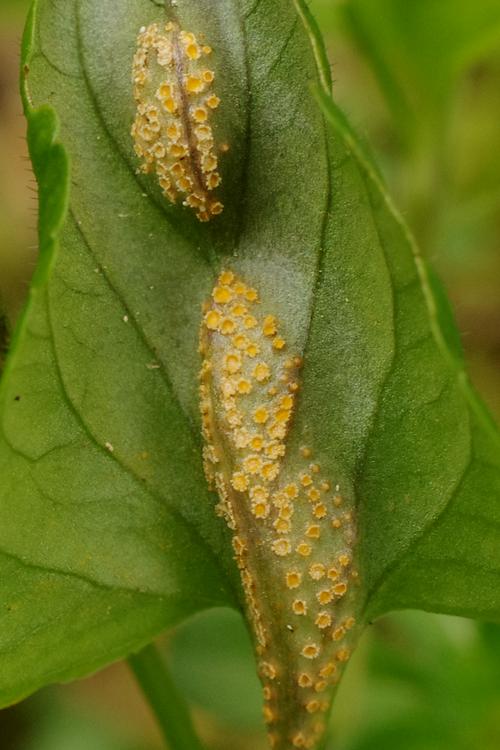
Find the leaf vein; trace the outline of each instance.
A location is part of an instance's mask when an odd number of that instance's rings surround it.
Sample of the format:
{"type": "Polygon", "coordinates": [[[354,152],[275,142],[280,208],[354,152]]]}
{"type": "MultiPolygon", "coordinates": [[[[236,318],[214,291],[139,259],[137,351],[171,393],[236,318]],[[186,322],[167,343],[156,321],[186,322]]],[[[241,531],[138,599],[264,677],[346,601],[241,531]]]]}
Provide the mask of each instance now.
{"type": "Polygon", "coordinates": [[[214,561],[216,568],[222,572],[219,556],[217,552],[194,524],[187,519],[183,514],[170,500],[168,496],[157,493],[149,483],[144,484],[143,480],[134,473],[132,469],[120,460],[116,452],[110,452],[96,437],[82,415],[76,407],[71,398],[64,382],[56,347],[50,311],[50,304],[47,302],[49,323],[52,333],[52,345],[54,357],[54,362],[60,387],[60,393],[69,410],[91,443],[110,460],[115,462],[126,475],[130,477],[139,488],[162,507],[166,507],[171,515],[184,526],[188,534],[196,538],[196,542],[205,549],[206,554],[214,561]]]}
{"type": "MultiPolygon", "coordinates": [[[[139,325],[131,309],[127,304],[122,295],[111,280],[109,271],[100,264],[101,275],[111,292],[121,304],[128,318],[131,325],[138,337],[152,357],[156,360],[157,354],[153,346],[143,329],[139,325]]],[[[164,363],[160,358],[159,363],[160,365],[159,372],[177,407],[188,428],[195,443],[201,448],[201,436],[195,428],[192,422],[176,394],[175,389],[164,363]]],[[[94,252],[92,247],[80,225],[76,217],[73,209],[71,207],[70,212],[72,220],[77,232],[80,236],[89,254],[97,264],[99,260],[94,252]]]]}
{"type": "Polygon", "coordinates": [[[70,570],[53,566],[43,565],[27,560],[16,554],[10,551],[0,548],[0,555],[1,555],[19,564],[23,567],[32,570],[38,571],[43,573],[61,576],[79,580],[82,582],[105,591],[119,591],[130,594],[130,593],[145,594],[160,596],[154,592],[141,591],[137,589],[107,584],[90,576],[70,570]]]}
{"type": "Polygon", "coordinates": [[[395,573],[399,568],[403,567],[404,563],[411,555],[422,541],[438,524],[448,510],[454,496],[458,493],[465,482],[468,474],[472,467],[472,451],[470,451],[469,457],[455,486],[450,492],[449,498],[445,502],[441,510],[437,512],[427,525],[425,525],[417,535],[415,535],[403,554],[391,564],[387,566],[376,582],[372,586],[364,608],[364,612],[369,605],[370,601],[376,597],[382,587],[387,581],[391,575],[395,573]]]}

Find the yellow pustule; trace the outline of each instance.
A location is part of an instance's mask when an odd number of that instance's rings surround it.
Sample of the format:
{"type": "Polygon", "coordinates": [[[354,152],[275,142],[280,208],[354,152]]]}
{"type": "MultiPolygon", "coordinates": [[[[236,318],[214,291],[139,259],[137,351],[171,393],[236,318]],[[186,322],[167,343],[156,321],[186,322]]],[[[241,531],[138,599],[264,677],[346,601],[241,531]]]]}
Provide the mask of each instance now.
{"type": "Polygon", "coordinates": [[[208,65],[207,60],[213,52],[209,46],[199,44],[194,34],[182,30],[175,24],[171,22],[165,24],[153,23],[141,29],[138,36],[132,71],[133,91],[136,104],[136,114],[131,133],[136,154],[141,160],[140,172],[155,173],[164,196],[174,204],[180,199],[184,205],[194,210],[199,220],[205,222],[222,213],[224,206],[213,193],[222,181],[218,166],[218,150],[215,141],[213,129],[210,122],[213,111],[219,107],[220,99],[211,88],[216,74],[208,65]]]}
{"type": "Polygon", "coordinates": [[[270,301],[260,299],[259,292],[229,269],[221,273],[203,312],[200,349],[204,359],[199,380],[206,477],[219,496],[217,512],[224,517],[232,532],[235,560],[240,570],[248,617],[252,625],[264,695],[264,713],[272,748],[314,748],[322,737],[333,692],[354,645],[356,628],[355,608],[359,575],[354,566],[356,529],[352,497],[344,496],[334,477],[325,476],[312,443],[290,451],[288,438],[300,398],[301,357],[290,351],[270,301]]]}

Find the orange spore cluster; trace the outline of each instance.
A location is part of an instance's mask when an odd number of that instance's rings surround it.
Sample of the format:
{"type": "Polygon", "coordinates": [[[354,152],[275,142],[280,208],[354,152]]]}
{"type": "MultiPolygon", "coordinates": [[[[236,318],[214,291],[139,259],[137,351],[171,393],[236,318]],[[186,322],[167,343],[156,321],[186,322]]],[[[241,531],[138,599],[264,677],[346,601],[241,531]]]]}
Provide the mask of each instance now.
{"type": "Polygon", "coordinates": [[[183,205],[192,208],[200,221],[206,222],[223,211],[223,204],[214,196],[214,192],[221,182],[217,153],[210,117],[220,104],[220,99],[211,88],[216,74],[207,64],[206,59],[213,53],[211,48],[198,42],[194,34],[181,30],[173,21],[164,25],[153,23],[141,29],[137,41],[137,50],[134,57],[132,76],[136,106],[136,116],[131,130],[136,154],[141,160],[140,172],[148,173],[155,172],[164,196],[173,203],[182,200],[183,205]]]}
{"type": "Polygon", "coordinates": [[[356,623],[354,603],[360,576],[354,566],[355,521],[353,503],[324,473],[309,444],[290,450],[289,437],[300,393],[301,356],[291,353],[279,321],[255,290],[230,270],[222,272],[203,311],[200,351],[204,359],[199,380],[204,444],[204,462],[207,479],[219,495],[218,513],[224,517],[233,533],[234,556],[239,568],[260,661],[259,671],[264,687],[264,711],[272,747],[315,748],[326,723],[320,718],[330,707],[333,686],[337,684],[344,664],[350,658],[356,623]]]}

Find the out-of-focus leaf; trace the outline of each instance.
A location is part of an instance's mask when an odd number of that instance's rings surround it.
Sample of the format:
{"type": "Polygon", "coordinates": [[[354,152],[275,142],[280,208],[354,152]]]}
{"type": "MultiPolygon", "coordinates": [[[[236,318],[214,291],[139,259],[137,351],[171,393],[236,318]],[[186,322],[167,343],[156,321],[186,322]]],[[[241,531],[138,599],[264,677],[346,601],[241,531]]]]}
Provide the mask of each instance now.
{"type": "Polygon", "coordinates": [[[149,745],[129,739],[125,729],[121,730],[111,726],[87,709],[69,705],[61,700],[60,696],[49,691],[25,704],[25,710],[29,715],[31,730],[19,750],[91,750],[140,750],[148,750],[149,745]]]}
{"type": "Polygon", "coordinates": [[[396,124],[416,130],[426,119],[440,117],[449,100],[457,76],[468,65],[497,46],[500,41],[500,8],[496,0],[478,0],[474,3],[467,0],[420,0],[414,3],[403,0],[384,0],[374,3],[369,0],[346,0],[340,6],[340,13],[354,39],[367,58],[396,114],[396,124]]]}
{"type": "Polygon", "coordinates": [[[358,726],[351,727],[343,746],[348,750],[374,750],[379,747],[399,749],[406,733],[407,739],[404,745],[416,750],[458,748],[462,750],[476,750],[483,747],[494,750],[500,738],[500,726],[497,709],[500,696],[497,666],[491,659],[493,652],[480,641],[474,624],[412,612],[405,612],[382,619],[372,634],[367,681],[359,698],[364,704],[363,717],[358,726]]]}
{"type": "Polygon", "coordinates": [[[195,704],[214,714],[218,720],[243,729],[263,729],[261,702],[261,689],[256,675],[251,645],[247,630],[240,615],[228,609],[221,608],[203,613],[192,618],[178,627],[169,646],[170,659],[173,672],[182,690],[195,704]]]}

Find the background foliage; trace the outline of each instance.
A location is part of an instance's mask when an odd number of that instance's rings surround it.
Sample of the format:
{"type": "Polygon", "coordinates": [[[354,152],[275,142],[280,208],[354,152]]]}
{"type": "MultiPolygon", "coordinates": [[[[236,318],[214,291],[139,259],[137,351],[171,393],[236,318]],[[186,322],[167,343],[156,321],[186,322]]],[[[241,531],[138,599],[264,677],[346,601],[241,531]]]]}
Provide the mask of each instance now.
{"type": "MultiPolygon", "coordinates": [[[[500,415],[500,293],[500,128],[500,23],[498,4],[492,0],[452,0],[409,3],[404,0],[381,0],[374,15],[371,0],[317,0],[311,4],[329,41],[337,99],[372,145],[391,190],[425,252],[439,270],[454,303],[473,379],[496,413],[500,415]]],[[[496,627],[417,613],[403,613],[384,618],[366,635],[339,693],[331,746],[351,750],[409,747],[413,750],[497,748],[500,741],[499,703],[500,638],[496,627]]],[[[260,729],[259,697],[246,636],[236,615],[221,609],[201,616],[184,626],[166,643],[178,681],[191,698],[208,742],[215,748],[259,747],[260,729]]],[[[124,716],[136,712],[137,698],[124,671],[117,667],[90,681],[61,690],[52,688],[0,717],[0,735],[8,737],[7,750],[53,750],[155,748],[159,742],[145,721],[131,726],[124,716]],[[115,694],[116,706],[99,707],[99,696],[115,694]]],[[[19,1],[2,4],[2,59],[0,159],[7,165],[0,183],[0,292],[14,317],[33,262],[26,249],[32,243],[26,186],[16,135],[22,134],[22,121],[14,116],[21,109],[14,93],[20,23],[25,4],[19,1]]]]}

